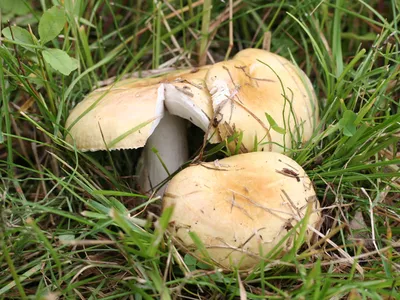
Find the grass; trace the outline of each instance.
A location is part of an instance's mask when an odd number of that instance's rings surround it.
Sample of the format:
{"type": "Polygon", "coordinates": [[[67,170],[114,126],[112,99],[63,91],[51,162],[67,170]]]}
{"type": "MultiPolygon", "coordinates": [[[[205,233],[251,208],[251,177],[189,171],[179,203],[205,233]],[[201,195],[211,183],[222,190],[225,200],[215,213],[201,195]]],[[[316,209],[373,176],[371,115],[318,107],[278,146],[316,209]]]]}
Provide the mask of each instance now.
{"type": "Polygon", "coordinates": [[[0,299],[122,299],[283,299],[398,299],[400,282],[400,204],[399,157],[400,119],[399,107],[400,39],[399,35],[400,7],[396,0],[346,1],[286,1],[276,2],[239,0],[209,1],[88,0],[40,1],[9,0],[0,3],[2,28],[15,23],[30,34],[13,39],[2,36],[0,51],[1,116],[0,121],[0,299]],[[206,62],[219,61],[243,48],[261,46],[268,32],[272,33],[271,50],[295,62],[310,76],[319,98],[321,125],[306,146],[287,153],[303,166],[313,181],[323,209],[324,221],[317,243],[263,262],[252,272],[226,272],[206,266],[176,249],[164,233],[168,215],[158,216],[160,201],[139,194],[135,189],[134,171],[140,153],[134,150],[105,153],[80,153],[64,142],[64,124],[69,111],[89,92],[107,79],[158,68],[197,66],[206,62]],[[30,35],[39,36],[41,15],[55,3],[62,6],[66,22],[55,36],[45,44],[30,35]],[[45,59],[53,49],[63,50],[70,58],[64,66],[78,67],[65,76],[45,59]]]}

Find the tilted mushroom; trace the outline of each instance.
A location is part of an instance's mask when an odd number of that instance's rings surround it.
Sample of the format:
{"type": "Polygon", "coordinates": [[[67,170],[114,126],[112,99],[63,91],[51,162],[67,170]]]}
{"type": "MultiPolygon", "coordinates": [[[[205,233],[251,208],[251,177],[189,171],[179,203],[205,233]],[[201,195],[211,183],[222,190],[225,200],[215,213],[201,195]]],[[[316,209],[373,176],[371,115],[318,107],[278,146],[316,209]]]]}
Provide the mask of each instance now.
{"type": "Polygon", "coordinates": [[[311,137],[318,120],[318,103],[310,81],[303,71],[284,58],[264,50],[254,49],[247,49],[239,52],[230,60],[213,65],[208,71],[206,78],[207,87],[212,95],[213,108],[215,115],[214,122],[217,126],[222,139],[226,139],[235,132],[243,132],[242,146],[244,151],[272,151],[283,152],[287,149],[291,149],[292,143],[301,143],[307,141],[311,137]],[[266,113],[277,123],[269,124],[266,113]]]}
{"type": "MultiPolygon", "coordinates": [[[[173,206],[173,213],[170,221],[169,231],[174,241],[183,249],[202,260],[209,258],[218,266],[228,269],[236,268],[245,269],[252,268],[270,251],[275,247],[288,232],[294,226],[305,217],[308,205],[312,206],[311,212],[305,220],[309,221],[302,226],[315,227],[320,218],[318,210],[319,204],[312,183],[301,166],[291,159],[283,154],[271,152],[254,152],[252,153],[240,154],[217,161],[191,166],[181,171],[170,181],[163,198],[164,209],[173,206]],[[195,232],[207,249],[208,256],[198,249],[190,236],[191,232],[195,232]]],[[[293,247],[293,235],[281,245],[283,252],[293,247]]],[[[311,236],[311,229],[306,236],[307,241],[311,236]]],[[[301,230],[297,227],[296,234],[301,230]]]]}
{"type": "Polygon", "coordinates": [[[262,151],[283,151],[293,143],[306,141],[310,138],[318,118],[318,110],[316,98],[308,78],[295,66],[283,58],[263,50],[247,49],[238,53],[232,60],[197,69],[173,72],[157,78],[133,79],[124,80],[113,85],[94,91],[72,111],[66,123],[67,141],[75,144],[78,149],[89,151],[139,148],[144,146],[144,166],[140,183],[146,189],[151,189],[159,184],[161,179],[178,169],[188,159],[186,140],[182,139],[185,134],[185,124],[175,116],[186,119],[207,132],[209,141],[215,143],[227,138],[237,131],[243,132],[241,149],[245,152],[249,150],[262,151]],[[269,114],[279,127],[285,128],[287,134],[275,131],[267,121],[265,113],[269,114]],[[167,168],[167,172],[157,156],[152,150],[153,146],[161,149],[159,155],[167,168]],[[171,114],[160,123],[166,110],[171,114]],[[157,127],[160,131],[163,126],[163,133],[157,134],[157,127]],[[172,136],[172,131],[177,132],[176,136],[172,136]],[[253,150],[256,141],[258,145],[253,150]],[[171,156],[171,150],[176,154],[171,156]],[[153,138],[147,139],[154,134],[153,138]]]}
{"type": "MultiPolygon", "coordinates": [[[[67,135],[65,140],[83,151],[90,151],[124,149],[134,149],[144,147],[144,160],[140,183],[146,189],[154,187],[168,177],[168,173],[174,172],[186,162],[188,158],[186,135],[186,125],[179,117],[189,120],[203,129],[207,126],[212,116],[210,97],[204,86],[205,69],[195,70],[189,70],[174,72],[158,78],[148,78],[136,80],[128,79],[106,87],[96,90],[90,94],[71,111],[66,123],[67,135]],[[158,148],[160,157],[167,168],[167,172],[156,154],[152,152],[153,147],[158,148]],[[170,110],[171,115],[166,112],[165,107],[170,110]]],[[[218,135],[209,133],[213,140],[218,140],[218,135]]],[[[161,189],[159,193],[161,195],[164,189],[161,189]]]]}

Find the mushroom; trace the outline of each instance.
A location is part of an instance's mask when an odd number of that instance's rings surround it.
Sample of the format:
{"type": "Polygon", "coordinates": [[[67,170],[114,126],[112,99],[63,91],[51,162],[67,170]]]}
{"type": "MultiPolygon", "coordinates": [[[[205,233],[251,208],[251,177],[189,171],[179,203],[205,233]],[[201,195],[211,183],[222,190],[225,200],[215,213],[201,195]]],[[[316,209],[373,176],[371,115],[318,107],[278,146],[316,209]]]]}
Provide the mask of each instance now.
{"type": "Polygon", "coordinates": [[[70,143],[75,142],[76,148],[86,151],[145,148],[143,152],[143,167],[140,172],[140,183],[147,189],[151,189],[159,184],[165,176],[177,170],[188,159],[184,122],[175,116],[188,120],[206,132],[209,142],[216,143],[231,136],[236,131],[243,131],[243,136],[241,148],[244,153],[248,150],[275,151],[283,152],[292,142],[304,142],[310,138],[315,124],[318,120],[318,112],[316,98],[309,80],[302,71],[283,58],[263,50],[248,49],[239,52],[232,60],[196,69],[173,72],[157,78],[129,79],[97,90],[88,95],[71,113],[66,122],[68,134],[66,140],[70,143]],[[287,133],[274,130],[267,121],[265,113],[277,123],[273,128],[284,127],[287,133]],[[158,156],[152,151],[153,147],[162,149],[158,156]],[[166,110],[171,114],[160,124],[166,110]],[[180,155],[172,155],[168,151],[172,151],[180,155]],[[254,150],[255,140],[258,144],[254,150]],[[163,131],[157,135],[157,130],[163,131]],[[148,141],[151,135],[155,136],[148,141]]]}
{"type": "MultiPolygon", "coordinates": [[[[89,151],[144,148],[143,153],[143,168],[140,168],[139,181],[143,188],[151,190],[167,178],[188,160],[188,155],[186,135],[186,124],[181,118],[187,119],[204,130],[208,125],[212,116],[211,99],[205,88],[204,77],[206,73],[206,68],[196,70],[187,70],[175,72],[158,78],[148,78],[136,80],[128,79],[106,87],[98,89],[90,94],[72,110],[66,122],[67,135],[65,140],[71,144],[75,143],[76,148],[85,151],[89,151]],[[157,154],[153,152],[153,148],[159,149],[157,154]]],[[[217,135],[210,131],[210,139],[215,142],[219,140],[217,135]]],[[[157,193],[162,196],[163,188],[157,193]]]]}
{"type": "MultiPolygon", "coordinates": [[[[299,226],[315,227],[320,219],[319,204],[312,184],[302,167],[293,160],[283,154],[271,152],[251,152],[253,153],[240,154],[212,162],[191,166],[181,171],[170,181],[163,198],[163,209],[173,206],[173,211],[168,230],[173,239],[179,247],[201,260],[215,264],[220,267],[227,269],[248,269],[253,267],[279,243],[297,223],[304,219],[304,223],[299,226]],[[208,254],[198,249],[190,236],[193,231],[204,244],[208,254]],[[313,208],[309,214],[306,213],[308,205],[313,208]]],[[[296,228],[286,241],[280,246],[282,251],[286,251],[293,247],[293,241],[301,228],[296,228]]],[[[310,231],[305,237],[308,242],[311,237],[310,231]]]]}
{"type": "Polygon", "coordinates": [[[222,139],[226,139],[235,132],[243,132],[242,145],[243,152],[254,151],[265,151],[284,152],[296,143],[303,143],[311,138],[315,127],[318,121],[318,103],[310,81],[303,71],[284,58],[264,50],[254,49],[246,49],[237,53],[232,60],[218,63],[209,68],[206,78],[206,84],[211,94],[216,124],[222,139]],[[269,123],[266,113],[268,114],[272,124],[269,123]]]}

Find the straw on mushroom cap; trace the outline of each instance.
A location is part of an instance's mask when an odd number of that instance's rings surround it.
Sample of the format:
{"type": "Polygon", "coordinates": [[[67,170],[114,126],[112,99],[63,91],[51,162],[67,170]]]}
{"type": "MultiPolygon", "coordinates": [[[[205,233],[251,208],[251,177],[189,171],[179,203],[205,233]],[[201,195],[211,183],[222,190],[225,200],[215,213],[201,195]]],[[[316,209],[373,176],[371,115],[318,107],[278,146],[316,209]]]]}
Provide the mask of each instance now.
{"type": "Polygon", "coordinates": [[[218,123],[218,129],[222,139],[229,137],[236,131],[243,131],[242,145],[249,151],[275,151],[282,152],[286,149],[282,147],[291,148],[291,142],[305,142],[310,138],[318,120],[318,107],[315,93],[309,80],[302,71],[287,60],[275,54],[260,49],[247,49],[241,51],[231,60],[215,64],[209,70],[206,77],[206,84],[212,96],[213,106],[215,117],[218,123]],[[279,127],[285,129],[285,134],[274,130],[269,123],[265,114],[269,114],[279,127]],[[259,144],[258,149],[253,149],[256,140],[259,144]]]}
{"type": "Polygon", "coordinates": [[[115,82],[111,85],[104,87],[96,90],[102,90],[107,89],[111,86],[115,88],[122,88],[127,89],[141,87],[173,82],[176,80],[181,81],[186,79],[189,80],[200,78],[204,78],[208,70],[209,66],[205,66],[200,68],[194,68],[173,70],[166,73],[162,73],[155,77],[146,77],[140,78],[134,77],[128,78],[115,82]]]}
{"type": "MultiPolygon", "coordinates": [[[[164,208],[174,206],[173,213],[170,223],[169,232],[180,247],[203,260],[207,258],[196,246],[190,235],[190,231],[196,233],[206,248],[209,256],[216,265],[229,269],[237,267],[241,269],[251,268],[260,261],[260,249],[264,256],[276,246],[292,227],[304,218],[308,206],[311,201],[314,210],[308,217],[308,226],[315,226],[320,217],[316,210],[319,204],[311,182],[300,165],[288,157],[278,153],[270,152],[255,152],[233,156],[217,161],[189,167],[178,173],[170,182],[164,195],[163,202],[164,208]]],[[[282,244],[282,250],[289,250],[293,244],[293,236],[282,244]]],[[[307,239],[312,236],[308,234],[307,239]]]]}

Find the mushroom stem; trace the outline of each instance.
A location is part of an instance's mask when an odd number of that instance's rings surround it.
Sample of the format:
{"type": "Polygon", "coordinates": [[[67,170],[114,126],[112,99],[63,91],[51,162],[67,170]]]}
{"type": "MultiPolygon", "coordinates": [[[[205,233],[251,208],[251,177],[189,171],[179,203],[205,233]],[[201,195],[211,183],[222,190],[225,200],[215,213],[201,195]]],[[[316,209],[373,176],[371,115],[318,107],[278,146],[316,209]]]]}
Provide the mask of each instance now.
{"type": "MultiPolygon", "coordinates": [[[[186,131],[186,121],[179,117],[171,115],[165,110],[164,116],[148,140],[143,150],[142,159],[143,157],[143,169],[140,173],[139,183],[142,189],[147,192],[151,192],[157,189],[157,186],[183,165],[189,159],[186,131]]],[[[166,187],[165,183],[156,193],[157,196],[163,196],[166,187]]]]}

